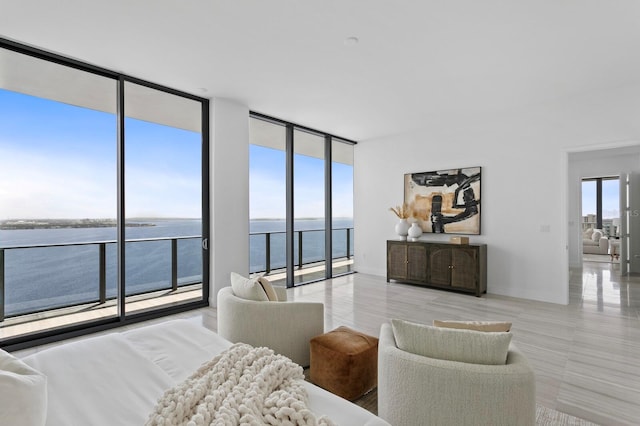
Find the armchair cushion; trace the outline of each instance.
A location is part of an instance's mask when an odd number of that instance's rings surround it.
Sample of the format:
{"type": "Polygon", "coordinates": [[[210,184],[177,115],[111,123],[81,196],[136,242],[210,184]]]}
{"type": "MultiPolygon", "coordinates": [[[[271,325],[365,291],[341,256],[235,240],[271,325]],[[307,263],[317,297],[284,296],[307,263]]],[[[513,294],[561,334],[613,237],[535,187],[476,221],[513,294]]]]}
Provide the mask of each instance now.
{"type": "Polygon", "coordinates": [[[267,296],[268,300],[271,301],[278,301],[279,299],[270,281],[264,277],[260,277],[257,281],[261,285],[263,290],[267,296]]]}
{"type": "Polygon", "coordinates": [[[230,277],[233,294],[238,297],[249,300],[260,301],[268,301],[269,299],[262,285],[258,282],[258,278],[249,279],[232,271],[230,277]]]}
{"type": "Polygon", "coordinates": [[[512,336],[509,332],[480,332],[471,330],[435,327],[401,320],[393,319],[392,324],[395,339],[400,349],[411,353],[437,359],[487,365],[498,365],[505,364],[512,336]]]}
{"type": "Polygon", "coordinates": [[[447,321],[433,320],[433,326],[436,327],[463,329],[488,332],[509,332],[512,325],[512,322],[486,321],[447,321]]]}

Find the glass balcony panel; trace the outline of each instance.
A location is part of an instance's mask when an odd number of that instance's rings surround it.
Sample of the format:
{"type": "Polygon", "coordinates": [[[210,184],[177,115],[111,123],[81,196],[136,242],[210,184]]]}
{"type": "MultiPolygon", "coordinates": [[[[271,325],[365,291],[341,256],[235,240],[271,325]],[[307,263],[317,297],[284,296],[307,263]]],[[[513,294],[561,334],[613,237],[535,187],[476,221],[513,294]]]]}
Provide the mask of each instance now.
{"type": "Polygon", "coordinates": [[[266,257],[267,253],[266,248],[266,242],[267,234],[253,234],[249,236],[250,254],[249,252],[250,269],[250,273],[265,272],[267,269],[267,261],[266,257]]]}
{"type": "Polygon", "coordinates": [[[271,265],[272,269],[281,269],[286,268],[286,233],[282,232],[278,232],[274,233],[271,233],[270,241],[271,253],[271,265]]]}
{"type": "Polygon", "coordinates": [[[189,238],[187,239],[181,239],[177,241],[178,249],[177,255],[178,265],[177,275],[178,279],[178,286],[193,284],[202,282],[202,259],[201,238],[189,238]]]}
{"type": "Polygon", "coordinates": [[[169,240],[162,240],[159,241],[127,242],[125,246],[126,257],[132,261],[126,262],[126,295],[129,296],[157,290],[162,290],[171,288],[171,244],[169,240]]]}
{"type": "Polygon", "coordinates": [[[347,241],[349,229],[332,229],[332,236],[333,248],[332,246],[333,259],[346,258],[350,251],[347,245],[347,241]]]}
{"type": "Polygon", "coordinates": [[[17,249],[5,250],[5,316],[9,317],[74,305],[98,301],[99,293],[99,262],[98,247],[91,245],[70,246],[17,249]]]}

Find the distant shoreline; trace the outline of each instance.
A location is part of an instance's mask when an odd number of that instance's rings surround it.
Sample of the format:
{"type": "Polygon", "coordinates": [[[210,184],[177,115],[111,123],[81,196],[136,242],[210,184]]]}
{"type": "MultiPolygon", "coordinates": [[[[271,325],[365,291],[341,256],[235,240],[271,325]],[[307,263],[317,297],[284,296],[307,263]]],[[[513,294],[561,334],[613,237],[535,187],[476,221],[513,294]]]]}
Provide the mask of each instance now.
{"type": "MultiPolygon", "coordinates": [[[[96,228],[117,227],[117,222],[113,219],[32,219],[30,220],[6,220],[0,221],[0,230],[22,230],[45,229],[92,228],[96,228]]],[[[156,226],[155,224],[143,222],[139,223],[135,222],[125,223],[125,227],[147,227],[156,226]]]]}
{"type": "MultiPolygon", "coordinates": [[[[251,218],[250,221],[284,221],[287,219],[283,218],[251,218]]],[[[324,220],[324,218],[322,217],[305,217],[301,218],[295,218],[296,221],[303,221],[320,220],[324,220]]],[[[353,218],[351,217],[334,217],[333,220],[353,220],[353,218]]]]}
{"type": "MultiPolygon", "coordinates": [[[[99,228],[103,228],[116,227],[118,222],[114,219],[88,219],[14,219],[0,220],[0,230],[25,230],[48,229],[99,228]]],[[[151,227],[156,226],[156,222],[176,220],[195,220],[191,218],[129,218],[125,225],[127,227],[151,227]]],[[[284,218],[252,218],[249,222],[285,222],[284,218]]],[[[295,221],[324,221],[324,218],[313,218],[296,218],[295,221]]],[[[353,220],[353,218],[348,218],[338,217],[333,220],[353,220]]]]}

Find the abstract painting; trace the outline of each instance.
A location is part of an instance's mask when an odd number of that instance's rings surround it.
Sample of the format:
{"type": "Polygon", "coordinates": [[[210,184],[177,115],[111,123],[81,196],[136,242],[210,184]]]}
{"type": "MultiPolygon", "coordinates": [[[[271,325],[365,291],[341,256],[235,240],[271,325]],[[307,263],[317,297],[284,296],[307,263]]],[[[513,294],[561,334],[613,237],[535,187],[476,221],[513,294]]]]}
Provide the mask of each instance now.
{"type": "Polygon", "coordinates": [[[480,213],[481,167],[466,168],[427,172],[404,174],[404,201],[412,208],[413,217],[417,219],[424,232],[429,233],[468,234],[480,235],[480,213]]]}

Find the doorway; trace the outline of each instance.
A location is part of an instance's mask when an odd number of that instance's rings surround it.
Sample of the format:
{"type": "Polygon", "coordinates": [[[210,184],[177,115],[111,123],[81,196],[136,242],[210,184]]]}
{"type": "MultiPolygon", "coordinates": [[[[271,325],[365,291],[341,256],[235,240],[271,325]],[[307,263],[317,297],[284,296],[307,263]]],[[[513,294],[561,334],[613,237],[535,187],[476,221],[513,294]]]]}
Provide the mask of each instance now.
{"type": "Polygon", "coordinates": [[[604,176],[598,177],[583,178],[581,182],[581,206],[582,262],[620,263],[620,176],[604,176]]]}
{"type": "MultiPolygon", "coordinates": [[[[640,244],[640,237],[635,238],[634,234],[640,231],[640,215],[636,218],[632,213],[635,208],[627,202],[637,198],[629,195],[640,188],[640,178],[636,184],[636,177],[640,169],[640,141],[626,141],[593,147],[577,148],[571,151],[567,151],[567,192],[566,217],[568,225],[566,229],[568,264],[568,274],[581,274],[583,266],[583,240],[582,183],[583,179],[602,177],[617,177],[620,190],[620,205],[619,209],[621,222],[619,226],[612,221],[612,226],[616,226],[615,232],[619,233],[620,251],[620,267],[618,273],[629,270],[629,259],[635,260],[634,252],[638,254],[637,259],[640,263],[640,247],[636,248],[635,243],[640,244]],[[630,178],[633,182],[628,185],[630,178]]],[[[617,268],[619,264],[609,264],[617,268]]],[[[594,207],[592,214],[597,214],[594,207]]]]}

